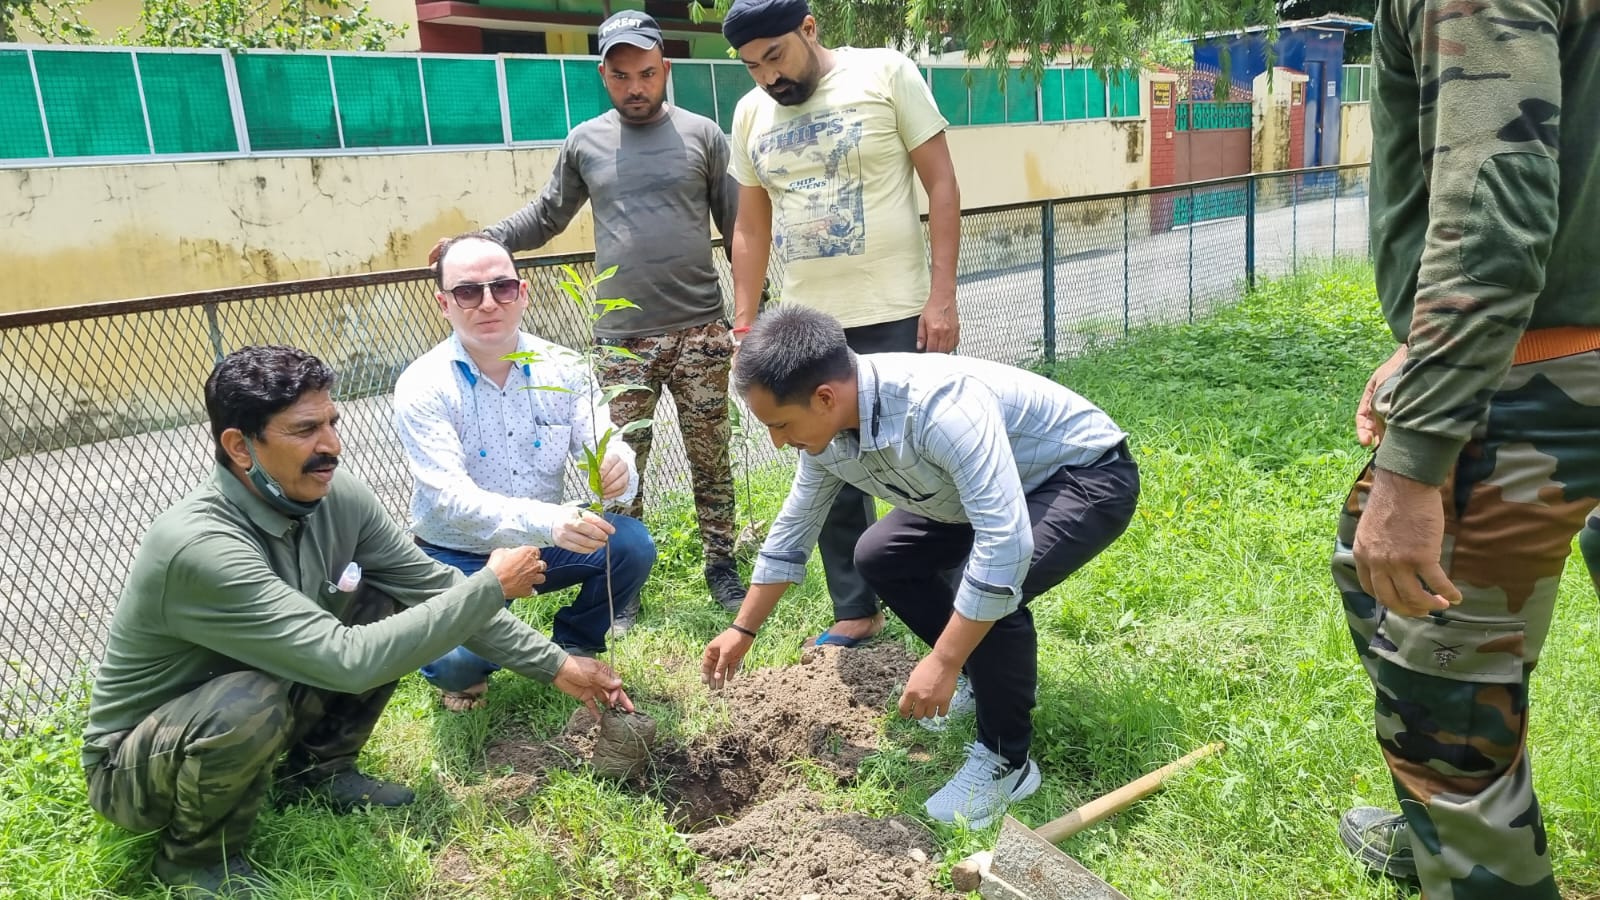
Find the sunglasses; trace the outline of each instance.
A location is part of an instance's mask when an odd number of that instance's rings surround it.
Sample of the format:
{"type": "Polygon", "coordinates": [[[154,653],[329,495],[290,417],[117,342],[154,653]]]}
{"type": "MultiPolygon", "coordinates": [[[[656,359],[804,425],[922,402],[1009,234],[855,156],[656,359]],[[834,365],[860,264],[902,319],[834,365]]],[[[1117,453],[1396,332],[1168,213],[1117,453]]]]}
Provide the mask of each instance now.
{"type": "Polygon", "coordinates": [[[460,283],[448,289],[459,308],[466,310],[474,309],[481,305],[486,290],[492,295],[495,302],[503,305],[513,303],[520,297],[521,281],[515,278],[503,278],[481,283],[460,283]]]}

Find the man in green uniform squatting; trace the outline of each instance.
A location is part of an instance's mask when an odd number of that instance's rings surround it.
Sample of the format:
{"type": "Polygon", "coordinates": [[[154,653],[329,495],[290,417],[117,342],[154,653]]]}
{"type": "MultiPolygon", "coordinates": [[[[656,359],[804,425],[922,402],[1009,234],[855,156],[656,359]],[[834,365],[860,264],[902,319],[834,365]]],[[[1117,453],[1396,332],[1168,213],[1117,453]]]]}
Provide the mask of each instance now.
{"type": "Polygon", "coordinates": [[[521,674],[551,684],[589,706],[631,704],[613,671],[597,661],[569,656],[505,610],[506,599],[527,595],[544,579],[545,564],[531,546],[494,551],[483,571],[469,578],[427,557],[389,516],[366,484],[338,470],[341,447],[330,389],[335,375],[323,362],[296,348],[260,346],[237,350],[217,365],[204,387],[218,464],[209,478],[152,523],[135,557],[111,624],[90,704],[83,754],[91,805],[109,820],[133,831],[160,832],[153,874],[184,897],[251,897],[267,884],[241,855],[269,787],[277,780],[286,797],[316,796],[342,812],[365,805],[400,806],[413,801],[409,788],[362,774],[354,764],[401,676],[461,643],[521,674]]]}

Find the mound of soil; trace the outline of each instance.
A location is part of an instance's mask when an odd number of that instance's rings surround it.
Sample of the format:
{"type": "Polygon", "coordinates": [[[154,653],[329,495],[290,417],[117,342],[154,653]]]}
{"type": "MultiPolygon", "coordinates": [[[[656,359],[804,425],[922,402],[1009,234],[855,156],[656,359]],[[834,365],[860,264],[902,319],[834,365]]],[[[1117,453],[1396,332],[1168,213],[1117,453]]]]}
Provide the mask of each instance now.
{"type": "Polygon", "coordinates": [[[732,738],[746,742],[747,754],[779,762],[805,757],[817,761],[843,779],[853,778],[862,760],[876,750],[878,739],[877,721],[917,663],[902,647],[885,644],[846,650],[832,646],[807,650],[799,665],[746,673],[730,681],[718,694],[729,710],[732,731],[720,741],[732,738]]]}
{"type": "MultiPolygon", "coordinates": [[[[819,795],[798,786],[791,762],[808,758],[845,783],[856,777],[861,761],[878,748],[878,722],[917,661],[899,646],[884,644],[845,650],[830,646],[807,651],[799,665],[744,673],[715,695],[729,709],[729,731],[700,738],[687,746],[658,745],[648,766],[624,782],[643,792],[659,792],[679,829],[690,833],[690,844],[706,859],[697,873],[717,898],[806,900],[838,897],[913,900],[962,896],[937,887],[937,845],[925,827],[910,817],[879,819],[859,813],[826,810],[819,795]]],[[[584,767],[594,751],[599,725],[586,710],[578,708],[561,734],[545,742],[513,734],[492,742],[485,750],[490,767],[512,770],[484,787],[506,800],[542,787],[546,770],[584,767]]]]}
{"type": "Polygon", "coordinates": [[[689,837],[691,846],[706,859],[696,872],[714,897],[738,900],[817,898],[876,898],[880,900],[919,900],[923,898],[959,898],[963,896],[937,887],[937,848],[931,834],[916,820],[905,817],[880,819],[853,812],[830,812],[823,807],[820,796],[802,789],[788,792],[757,805],[737,822],[689,837]]]}

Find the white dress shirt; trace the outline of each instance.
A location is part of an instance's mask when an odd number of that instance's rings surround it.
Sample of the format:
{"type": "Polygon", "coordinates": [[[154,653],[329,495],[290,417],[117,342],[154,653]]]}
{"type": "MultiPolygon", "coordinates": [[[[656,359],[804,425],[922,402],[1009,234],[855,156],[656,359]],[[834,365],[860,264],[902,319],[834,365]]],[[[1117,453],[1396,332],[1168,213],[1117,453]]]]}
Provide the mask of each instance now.
{"type": "MultiPolygon", "coordinates": [[[[484,554],[497,548],[552,545],[552,527],[573,515],[574,506],[561,504],[567,460],[583,461],[585,444],[594,448],[612,423],[595,382],[586,375],[582,358],[573,351],[524,332],[519,334],[518,350],[539,353],[536,363],[512,366],[502,386],[482,374],[454,333],[408,366],[397,381],[394,393],[395,422],[415,479],[411,507],[414,533],[424,541],[446,548],[484,554]]],[[[614,503],[628,502],[639,488],[634,452],[618,434],[613,434],[606,448],[626,463],[629,483],[614,503]]]]}
{"type": "Polygon", "coordinates": [[[1092,465],[1126,436],[1104,412],[1070,389],[1033,373],[1000,363],[943,354],[884,353],[856,356],[861,430],[841,432],[816,456],[802,452],[793,484],[756,562],[752,584],[800,582],[835,495],[845,483],[909,512],[942,523],[970,523],[975,530],[974,542],[955,601],[955,609],[969,619],[987,621],[1003,618],[1018,607],[1033,551],[1032,528],[1025,497],[1061,468],[1092,465]]]}

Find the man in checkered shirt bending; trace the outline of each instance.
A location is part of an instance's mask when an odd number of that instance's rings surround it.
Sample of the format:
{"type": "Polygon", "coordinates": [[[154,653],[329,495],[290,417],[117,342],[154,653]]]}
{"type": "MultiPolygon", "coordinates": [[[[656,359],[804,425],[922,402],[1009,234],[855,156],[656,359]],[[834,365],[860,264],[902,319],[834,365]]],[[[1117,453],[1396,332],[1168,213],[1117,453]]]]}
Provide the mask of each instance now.
{"type": "Polygon", "coordinates": [[[1103,411],[1062,385],[1015,367],[963,357],[912,353],[854,354],[837,319],[811,308],[784,303],[761,317],[743,342],[734,366],[734,384],[777,445],[803,450],[791,490],[757,560],[750,590],[731,627],[708,644],[701,663],[704,680],[715,689],[733,675],[761,627],[790,583],[800,583],[835,494],[846,484],[890,503],[895,509],[867,530],[855,549],[855,564],[887,607],[932,649],[910,675],[899,703],[899,714],[931,723],[959,708],[970,690],[978,729],[962,769],[925,804],[931,818],[981,829],[1040,786],[1039,768],[1029,757],[1037,679],[1036,635],[1028,603],[1098,555],[1127,528],[1137,503],[1140,479],[1123,433],[1103,411]]]}

